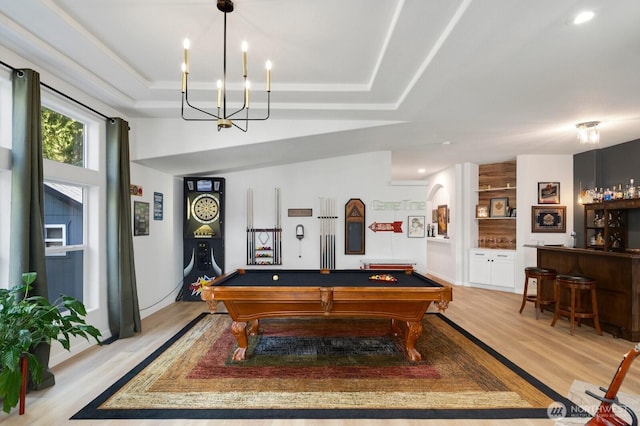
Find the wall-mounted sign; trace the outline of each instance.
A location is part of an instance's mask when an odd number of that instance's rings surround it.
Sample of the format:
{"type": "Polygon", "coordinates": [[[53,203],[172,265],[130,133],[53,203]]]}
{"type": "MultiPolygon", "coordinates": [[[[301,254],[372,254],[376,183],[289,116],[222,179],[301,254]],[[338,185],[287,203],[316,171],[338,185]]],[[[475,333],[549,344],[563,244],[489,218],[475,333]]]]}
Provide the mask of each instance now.
{"type": "Polygon", "coordinates": [[[130,194],[136,196],[141,196],[143,195],[143,191],[142,186],[136,185],[130,185],[130,194]]]}
{"type": "Polygon", "coordinates": [[[291,208],[293,209],[288,209],[288,217],[311,217],[312,215],[312,209],[310,208],[291,208]]]}
{"type": "Polygon", "coordinates": [[[154,192],[154,220],[163,220],[163,194],[158,192],[154,192]]]}
{"type": "Polygon", "coordinates": [[[402,233],[402,221],[395,221],[391,223],[380,223],[376,222],[372,223],[369,227],[373,232],[387,232],[402,233]]]}
{"type": "Polygon", "coordinates": [[[372,205],[373,210],[394,211],[426,211],[426,202],[424,201],[400,200],[402,201],[389,201],[373,200],[372,205]]]}

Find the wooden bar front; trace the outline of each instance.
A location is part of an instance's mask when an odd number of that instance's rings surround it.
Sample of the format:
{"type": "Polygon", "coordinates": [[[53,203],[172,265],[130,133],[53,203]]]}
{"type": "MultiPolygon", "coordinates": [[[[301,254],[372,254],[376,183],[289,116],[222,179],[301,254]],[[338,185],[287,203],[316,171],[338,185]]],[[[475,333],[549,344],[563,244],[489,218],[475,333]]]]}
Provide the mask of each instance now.
{"type": "MultiPolygon", "coordinates": [[[[587,249],[557,247],[537,246],[537,263],[539,267],[555,269],[559,274],[578,274],[587,276],[597,281],[597,292],[599,319],[603,330],[617,337],[636,342],[640,340],[640,255],[636,254],[616,252],[606,252],[587,249]]],[[[545,293],[553,290],[547,287],[545,293]]]]}

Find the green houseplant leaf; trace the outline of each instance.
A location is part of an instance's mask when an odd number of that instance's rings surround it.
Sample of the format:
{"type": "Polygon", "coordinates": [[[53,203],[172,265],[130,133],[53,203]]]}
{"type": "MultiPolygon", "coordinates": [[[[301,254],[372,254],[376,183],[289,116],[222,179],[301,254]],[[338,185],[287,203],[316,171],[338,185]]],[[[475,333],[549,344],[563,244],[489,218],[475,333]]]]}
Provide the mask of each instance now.
{"type": "Polygon", "coordinates": [[[23,283],[9,289],[0,289],[0,397],[3,401],[3,411],[7,413],[18,404],[22,378],[20,365],[22,358],[27,358],[29,373],[34,383],[40,383],[44,367],[31,352],[36,346],[43,343],[50,344],[53,339],[60,342],[65,349],[70,350],[70,336],[81,336],[88,340],[92,338],[99,344],[100,331],[85,322],[86,310],[84,305],[76,299],[68,296],[61,296],[53,303],[40,296],[30,296],[29,292],[37,277],[37,272],[22,273],[23,283]]]}

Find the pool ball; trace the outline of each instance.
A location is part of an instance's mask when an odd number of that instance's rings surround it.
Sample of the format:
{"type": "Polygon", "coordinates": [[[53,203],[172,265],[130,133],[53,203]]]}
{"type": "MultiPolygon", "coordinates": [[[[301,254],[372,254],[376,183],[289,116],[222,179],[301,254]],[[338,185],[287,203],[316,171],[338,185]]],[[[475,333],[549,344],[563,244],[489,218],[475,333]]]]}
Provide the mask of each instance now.
{"type": "Polygon", "coordinates": [[[274,274],[272,277],[273,280],[276,281],[280,278],[279,277],[277,274],[274,274]]]}

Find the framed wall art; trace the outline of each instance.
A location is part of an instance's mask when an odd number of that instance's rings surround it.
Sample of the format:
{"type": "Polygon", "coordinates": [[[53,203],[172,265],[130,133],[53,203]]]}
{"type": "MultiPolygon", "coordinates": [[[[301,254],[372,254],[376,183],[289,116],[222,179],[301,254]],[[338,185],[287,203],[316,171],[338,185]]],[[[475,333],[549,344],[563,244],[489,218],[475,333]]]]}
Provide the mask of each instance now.
{"type": "Polygon", "coordinates": [[[501,197],[499,198],[490,198],[490,217],[508,217],[508,197],[501,197]]]}
{"type": "Polygon", "coordinates": [[[439,205],[437,209],[437,225],[438,235],[447,235],[447,227],[448,221],[447,217],[448,209],[447,205],[439,205]]]}
{"type": "Polygon", "coordinates": [[[532,206],[532,224],[531,233],[566,233],[566,206],[532,206]]]}
{"type": "Polygon", "coordinates": [[[149,235],[149,202],[142,202],[134,201],[134,221],[133,226],[134,236],[140,236],[149,235]]]}
{"type": "Polygon", "coordinates": [[[408,216],[408,238],[425,238],[425,216],[408,216]]]}
{"type": "Polygon", "coordinates": [[[538,204],[560,204],[560,182],[538,182],[538,204]]]}

